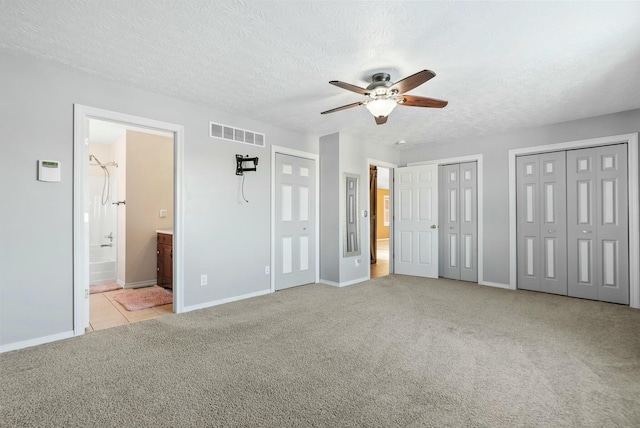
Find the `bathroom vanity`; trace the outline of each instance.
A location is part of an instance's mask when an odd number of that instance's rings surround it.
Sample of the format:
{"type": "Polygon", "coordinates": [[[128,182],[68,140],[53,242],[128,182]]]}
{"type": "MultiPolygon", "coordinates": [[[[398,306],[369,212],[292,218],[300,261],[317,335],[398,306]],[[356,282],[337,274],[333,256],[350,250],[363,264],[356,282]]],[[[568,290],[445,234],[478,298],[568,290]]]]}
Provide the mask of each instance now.
{"type": "Polygon", "coordinates": [[[157,285],[165,288],[172,289],[173,285],[173,231],[169,230],[157,230],[157,285]]]}

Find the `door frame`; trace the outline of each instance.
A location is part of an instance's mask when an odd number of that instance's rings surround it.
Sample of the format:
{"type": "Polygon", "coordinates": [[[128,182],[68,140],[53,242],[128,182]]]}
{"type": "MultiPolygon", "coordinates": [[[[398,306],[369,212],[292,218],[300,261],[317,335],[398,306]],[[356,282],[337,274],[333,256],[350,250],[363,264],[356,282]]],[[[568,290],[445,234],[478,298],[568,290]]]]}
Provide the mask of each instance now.
{"type": "Polygon", "coordinates": [[[174,302],[173,309],[176,314],[184,311],[184,247],[183,230],[184,226],[183,181],[184,126],[78,104],[74,104],[74,129],[73,146],[74,154],[73,177],[73,282],[74,286],[73,323],[75,337],[84,334],[87,322],[85,314],[86,305],[89,305],[89,300],[88,215],[85,211],[86,198],[89,148],[85,141],[86,130],[85,123],[86,119],[94,119],[115,122],[174,133],[174,233],[173,285],[174,302]]]}
{"type": "Polygon", "coordinates": [[[483,251],[484,247],[483,242],[483,231],[484,227],[483,212],[483,154],[470,155],[433,160],[408,163],[407,166],[431,165],[434,164],[440,165],[455,164],[469,162],[476,162],[477,166],[476,175],[477,173],[477,218],[478,222],[477,239],[477,248],[478,284],[503,288],[503,284],[498,284],[491,282],[484,281],[483,251]]]}
{"type": "MultiPolygon", "coordinates": [[[[389,274],[394,274],[394,260],[395,260],[393,247],[394,243],[393,232],[394,234],[394,214],[393,216],[394,205],[393,201],[394,197],[394,191],[393,187],[395,172],[397,165],[389,162],[368,158],[367,159],[367,171],[369,170],[369,166],[372,165],[389,169],[389,195],[390,207],[389,238],[389,274]]],[[[367,192],[365,204],[366,207],[370,207],[370,197],[369,192],[367,192]]],[[[370,240],[370,220],[368,223],[366,234],[370,240]]],[[[368,279],[371,279],[371,264],[369,261],[368,279]]],[[[369,241],[369,248],[371,244],[369,241]]]]}
{"type": "MultiPolygon", "coordinates": [[[[510,281],[509,288],[515,290],[517,286],[516,223],[516,156],[582,148],[586,148],[617,144],[627,144],[628,172],[628,199],[629,221],[629,260],[640,260],[640,224],[639,167],[638,133],[631,133],[604,137],[551,144],[509,150],[509,240],[510,262],[510,281]]],[[[640,309],[640,265],[629,262],[630,307],[640,309]]]]}
{"type": "Polygon", "coordinates": [[[276,161],[276,154],[288,155],[311,160],[315,163],[315,258],[315,282],[319,283],[320,267],[320,232],[319,228],[320,214],[320,201],[319,158],[319,154],[292,149],[280,146],[272,145],[271,148],[271,199],[271,239],[270,262],[270,278],[271,292],[275,292],[275,238],[275,227],[276,169],[275,165],[276,161]]]}

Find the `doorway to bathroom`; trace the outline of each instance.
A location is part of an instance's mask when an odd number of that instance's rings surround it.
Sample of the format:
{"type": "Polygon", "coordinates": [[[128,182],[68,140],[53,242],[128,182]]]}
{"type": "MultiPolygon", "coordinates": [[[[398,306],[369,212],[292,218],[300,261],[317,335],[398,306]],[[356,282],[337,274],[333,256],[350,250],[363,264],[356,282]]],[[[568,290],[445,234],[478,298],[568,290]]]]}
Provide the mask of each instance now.
{"type": "Polygon", "coordinates": [[[88,119],[89,169],[88,179],[89,199],[89,270],[90,310],[88,331],[103,329],[136,321],[158,317],[172,311],[172,280],[170,276],[172,264],[173,206],[173,133],[96,119],[88,119]],[[144,302],[151,307],[141,309],[125,300],[153,293],[155,300],[144,302]],[[125,291],[146,289],[124,297],[125,291]],[[155,291],[148,287],[159,287],[155,291]]]}
{"type": "Polygon", "coordinates": [[[172,312],[180,312],[182,307],[181,213],[179,208],[182,142],[183,128],[180,126],[83,106],[75,105],[74,164],[74,330],[76,335],[90,331],[157,317],[172,312]]]}

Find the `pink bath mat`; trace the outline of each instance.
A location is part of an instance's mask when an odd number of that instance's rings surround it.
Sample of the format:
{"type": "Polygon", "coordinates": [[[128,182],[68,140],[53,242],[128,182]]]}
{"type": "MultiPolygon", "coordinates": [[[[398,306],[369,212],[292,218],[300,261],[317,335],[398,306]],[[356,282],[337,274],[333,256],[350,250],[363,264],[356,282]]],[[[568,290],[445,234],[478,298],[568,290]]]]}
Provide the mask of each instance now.
{"type": "Polygon", "coordinates": [[[120,303],[123,307],[129,311],[135,311],[153,307],[171,304],[173,301],[173,296],[172,292],[158,286],[142,288],[123,293],[116,294],[113,299],[120,303]]]}
{"type": "Polygon", "coordinates": [[[98,284],[94,285],[90,285],[90,294],[100,293],[119,289],[123,289],[120,285],[115,282],[110,282],[112,283],[98,284]]]}

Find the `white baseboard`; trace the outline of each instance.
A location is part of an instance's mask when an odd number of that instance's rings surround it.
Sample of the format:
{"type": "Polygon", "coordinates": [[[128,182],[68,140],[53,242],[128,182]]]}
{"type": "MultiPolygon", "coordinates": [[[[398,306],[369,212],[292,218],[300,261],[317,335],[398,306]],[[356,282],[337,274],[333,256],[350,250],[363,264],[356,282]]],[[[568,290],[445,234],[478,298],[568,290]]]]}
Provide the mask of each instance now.
{"type": "Polygon", "coordinates": [[[237,301],[268,294],[272,293],[271,289],[270,289],[260,291],[243,295],[237,296],[232,297],[204,303],[184,307],[182,312],[189,312],[195,310],[202,309],[232,302],[237,301]]]}
{"type": "Polygon", "coordinates": [[[512,290],[515,288],[512,288],[510,284],[495,283],[495,282],[482,281],[478,283],[481,285],[489,286],[493,287],[507,289],[512,290]]]}
{"type": "Polygon", "coordinates": [[[337,287],[344,287],[366,281],[370,279],[369,277],[363,277],[353,280],[339,283],[327,280],[321,279],[320,278],[320,283],[337,287]]]}
{"type": "Polygon", "coordinates": [[[125,288],[125,282],[119,279],[118,280],[117,278],[116,283],[119,285],[123,288],[125,288]]]}
{"type": "Polygon", "coordinates": [[[74,333],[72,329],[71,331],[56,334],[33,339],[8,344],[4,345],[0,345],[0,353],[2,353],[25,348],[41,345],[47,343],[74,337],[74,333]]]}
{"type": "MultiPolygon", "coordinates": [[[[155,279],[153,280],[141,281],[137,282],[127,283],[123,285],[123,288],[139,288],[152,286],[157,284],[157,280],[155,279]]],[[[120,281],[117,282],[120,284],[120,281]]]]}

